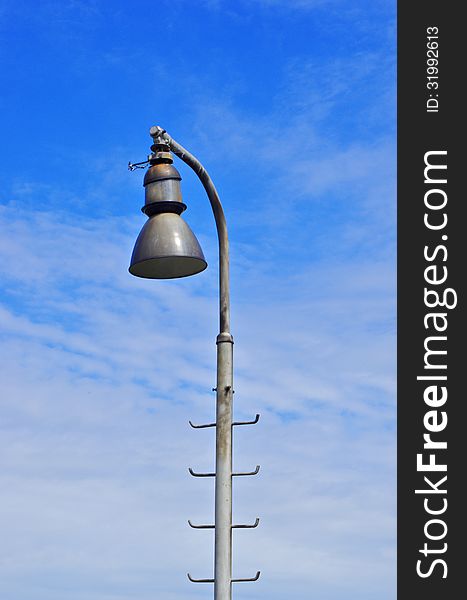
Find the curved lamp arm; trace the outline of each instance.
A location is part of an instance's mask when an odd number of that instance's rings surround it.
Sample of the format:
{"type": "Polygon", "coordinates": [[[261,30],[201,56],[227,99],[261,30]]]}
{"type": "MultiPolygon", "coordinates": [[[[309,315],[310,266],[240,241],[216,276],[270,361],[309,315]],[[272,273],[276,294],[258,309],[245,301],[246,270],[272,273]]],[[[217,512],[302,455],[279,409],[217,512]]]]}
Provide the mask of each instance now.
{"type": "Polygon", "coordinates": [[[168,144],[173,153],[188,165],[197,175],[205,189],[210,202],[215,219],[219,243],[219,274],[220,294],[219,298],[220,306],[220,336],[226,333],[230,339],[230,297],[229,274],[229,245],[226,221],[223,209],[217,192],[213,182],[207,172],[198,159],[172,138],[165,130],[158,126],[151,127],[150,134],[153,138],[155,143],[161,140],[168,144]]]}

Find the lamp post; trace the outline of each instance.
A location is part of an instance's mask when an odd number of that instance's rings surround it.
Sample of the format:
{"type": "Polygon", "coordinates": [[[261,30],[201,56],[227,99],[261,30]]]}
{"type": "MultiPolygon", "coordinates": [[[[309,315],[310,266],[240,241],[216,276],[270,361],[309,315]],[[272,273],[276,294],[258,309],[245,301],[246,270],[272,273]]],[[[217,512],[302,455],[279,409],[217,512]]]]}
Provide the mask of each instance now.
{"type": "Polygon", "coordinates": [[[154,279],[177,278],[197,274],[206,268],[207,264],[200,246],[192,231],[179,215],[187,208],[182,201],[180,186],[180,175],[174,166],[171,151],[193,169],[203,185],[209,199],[215,219],[219,244],[219,333],[216,338],[217,354],[216,421],[210,424],[192,427],[216,427],[216,473],[199,474],[189,469],[193,476],[215,476],[215,525],[191,526],[197,528],[215,528],[214,579],[195,579],[188,575],[192,582],[214,583],[214,600],[231,600],[232,581],[256,581],[261,573],[249,579],[232,579],[232,528],[239,527],[244,528],[257,527],[259,520],[253,525],[232,525],[232,476],[253,475],[259,471],[259,465],[252,473],[232,473],[232,426],[257,423],[259,416],[248,422],[233,422],[232,415],[233,383],[233,340],[230,330],[229,247],[226,221],[221,203],[213,182],[200,162],[160,127],[152,127],[149,132],[154,141],[147,162],[128,166],[150,165],[144,177],[145,202],[142,211],[149,217],[137,239],[131,259],[129,270],[135,276],[154,279]]]}

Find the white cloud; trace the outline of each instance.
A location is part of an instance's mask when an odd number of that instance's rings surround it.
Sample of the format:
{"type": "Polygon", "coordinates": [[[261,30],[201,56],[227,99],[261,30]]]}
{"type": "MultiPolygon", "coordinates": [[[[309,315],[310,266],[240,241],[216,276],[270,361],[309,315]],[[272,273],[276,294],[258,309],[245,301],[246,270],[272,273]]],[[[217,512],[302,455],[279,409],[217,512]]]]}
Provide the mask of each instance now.
{"type": "MultiPolygon", "coordinates": [[[[186,420],[212,420],[216,321],[215,269],[187,282],[140,282],[125,273],[134,225],[123,219],[85,219],[70,224],[64,215],[30,212],[28,222],[17,217],[13,206],[2,211],[6,260],[1,261],[7,299],[2,308],[2,378],[3,384],[1,469],[3,546],[4,596],[27,598],[27,577],[40,579],[36,600],[80,597],[69,589],[83,580],[87,599],[146,597],[170,589],[174,600],[193,592],[185,584],[184,569],[196,576],[211,576],[211,533],[189,530],[184,519],[208,523],[212,518],[212,481],[190,480],[185,468],[211,469],[213,465],[213,432],[188,429],[186,420]],[[34,240],[33,260],[13,261],[34,240]]],[[[236,411],[243,418],[262,412],[259,425],[236,432],[235,464],[243,470],[261,463],[261,475],[235,485],[235,520],[250,522],[260,515],[260,529],[235,532],[235,574],[248,577],[261,568],[265,578],[244,595],[266,594],[272,599],[281,597],[280,587],[293,576],[297,595],[306,595],[306,589],[328,590],[327,598],[337,598],[336,571],[358,590],[364,573],[368,583],[361,594],[384,581],[391,598],[393,533],[393,406],[392,327],[383,325],[392,306],[392,285],[383,274],[388,265],[320,266],[289,278],[275,297],[276,281],[264,266],[258,279],[253,265],[246,260],[241,276],[258,292],[245,295],[238,280],[235,314],[236,411]]]]}
{"type": "MultiPolygon", "coordinates": [[[[186,91],[194,111],[186,116],[197,135],[181,143],[197,148],[215,176],[234,177],[242,198],[225,195],[232,227],[233,329],[235,340],[235,410],[240,419],[261,412],[260,424],[235,430],[235,465],[243,470],[262,464],[258,477],[235,482],[234,514],[236,522],[262,520],[257,530],[235,532],[235,576],[249,576],[262,569],[261,581],[241,588],[243,598],[283,599],[286,588],[290,597],[309,598],[310,591],[323,600],[357,597],[361,600],[388,600],[394,597],[395,566],[394,253],[393,144],[380,116],[388,107],[386,90],[359,113],[356,123],[385,131],[341,139],[341,125],[328,123],[353,84],[369,90],[382,56],[374,56],[324,65],[313,88],[309,75],[316,65],[290,64],[283,86],[263,115],[245,113],[228,101],[207,101],[206,80],[189,78],[186,91]],[[296,199],[311,209],[304,218],[296,199]],[[337,217],[346,203],[355,213],[342,212],[341,223],[337,217]],[[325,220],[319,211],[324,201],[328,212],[325,220]]],[[[186,421],[208,422],[214,418],[215,344],[217,317],[216,246],[212,222],[199,220],[210,270],[187,281],[151,282],[134,279],[126,273],[131,247],[142,219],[87,217],[64,209],[49,211],[68,190],[32,181],[18,181],[11,191],[16,201],[0,210],[3,300],[0,307],[2,391],[0,446],[1,524],[3,535],[1,596],[13,600],[30,600],[33,580],[34,600],[89,600],[205,597],[211,590],[187,583],[185,570],[199,577],[212,575],[212,532],[190,530],[184,521],[211,522],[213,510],[213,482],[188,478],[187,467],[212,470],[214,443],[212,430],[191,431],[186,421]],[[30,200],[34,195],[48,198],[37,211],[30,200]],[[27,203],[27,215],[16,210],[27,203]]],[[[121,182],[96,159],[80,156],[104,183],[73,193],[78,206],[91,199],[107,208],[121,182]]],[[[286,5],[301,8],[317,3],[297,1],[286,5]]],[[[193,184],[187,176],[185,191],[193,184]]]]}

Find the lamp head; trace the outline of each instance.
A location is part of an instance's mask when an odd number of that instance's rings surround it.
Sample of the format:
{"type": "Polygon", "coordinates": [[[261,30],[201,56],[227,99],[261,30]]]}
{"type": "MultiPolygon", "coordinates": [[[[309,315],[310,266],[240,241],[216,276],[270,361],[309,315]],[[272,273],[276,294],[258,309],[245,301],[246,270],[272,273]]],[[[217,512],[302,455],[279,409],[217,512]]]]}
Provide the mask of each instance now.
{"type": "Polygon", "coordinates": [[[182,201],[180,186],[181,175],[172,164],[173,160],[168,146],[163,143],[156,143],[150,148],[154,151],[149,158],[150,166],[144,177],[145,201],[142,211],[149,217],[137,238],[130,262],[129,272],[135,276],[154,279],[177,278],[193,275],[202,271],[208,266],[196,237],[180,215],[187,207],[182,201]]]}

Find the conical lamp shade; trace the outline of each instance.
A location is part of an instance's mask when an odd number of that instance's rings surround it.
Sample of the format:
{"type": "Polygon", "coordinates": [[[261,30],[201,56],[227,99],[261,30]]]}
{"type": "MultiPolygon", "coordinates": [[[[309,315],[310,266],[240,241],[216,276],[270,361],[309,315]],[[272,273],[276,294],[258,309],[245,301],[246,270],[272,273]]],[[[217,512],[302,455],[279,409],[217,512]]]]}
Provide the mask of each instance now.
{"type": "Polygon", "coordinates": [[[177,213],[160,213],[150,217],[143,227],[136,241],[129,268],[130,273],[138,277],[158,279],[178,278],[196,274],[204,270],[207,264],[200,246],[194,234],[184,220],[177,213]]]}

